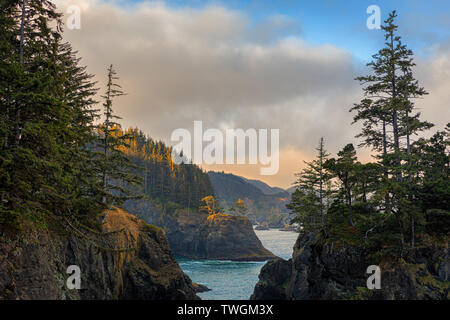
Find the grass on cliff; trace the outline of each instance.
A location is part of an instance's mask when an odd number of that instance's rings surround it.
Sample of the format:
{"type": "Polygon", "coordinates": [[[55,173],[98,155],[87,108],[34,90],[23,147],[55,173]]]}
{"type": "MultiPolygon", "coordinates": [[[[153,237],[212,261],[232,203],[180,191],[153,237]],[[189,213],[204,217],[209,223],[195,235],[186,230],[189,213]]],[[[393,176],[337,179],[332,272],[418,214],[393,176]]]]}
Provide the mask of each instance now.
{"type": "Polygon", "coordinates": [[[207,217],[207,220],[210,221],[214,220],[218,218],[221,218],[225,220],[229,220],[234,219],[232,218],[236,216],[234,216],[229,214],[218,213],[216,214],[212,214],[207,217]]]}

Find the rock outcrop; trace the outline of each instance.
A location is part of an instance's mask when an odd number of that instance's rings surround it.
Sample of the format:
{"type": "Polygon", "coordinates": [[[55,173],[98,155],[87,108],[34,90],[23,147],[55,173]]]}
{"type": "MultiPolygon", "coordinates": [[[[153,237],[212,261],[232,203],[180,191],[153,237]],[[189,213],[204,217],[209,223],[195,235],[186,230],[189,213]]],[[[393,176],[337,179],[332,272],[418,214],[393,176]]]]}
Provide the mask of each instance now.
{"type": "Polygon", "coordinates": [[[180,213],[176,220],[176,223],[172,223],[166,230],[171,248],[175,253],[189,258],[202,259],[222,260],[245,261],[263,261],[276,258],[269,250],[265,249],[260,241],[254,232],[252,224],[247,218],[222,214],[209,215],[195,213],[190,215],[186,213],[180,213]]]}
{"type": "Polygon", "coordinates": [[[211,289],[204,285],[197,283],[192,283],[192,285],[196,293],[199,293],[211,291],[211,289]]]}
{"type": "Polygon", "coordinates": [[[245,217],[220,214],[209,216],[206,214],[195,212],[179,211],[170,215],[161,213],[161,211],[148,200],[140,201],[126,201],[126,207],[129,212],[134,213],[140,218],[149,223],[162,227],[167,235],[171,248],[175,254],[189,258],[198,259],[224,260],[243,261],[263,261],[277,258],[269,250],[265,249],[253,230],[251,222],[245,217]]]}
{"type": "Polygon", "coordinates": [[[284,299],[288,300],[349,299],[373,300],[378,299],[389,300],[406,299],[410,300],[423,299],[450,299],[450,260],[448,243],[417,248],[402,259],[394,262],[383,261],[378,264],[381,270],[381,289],[369,290],[366,285],[367,278],[371,275],[366,274],[368,265],[373,264],[367,256],[367,252],[361,248],[349,245],[328,243],[310,233],[300,235],[294,247],[293,258],[287,261],[283,260],[270,261],[262,269],[251,300],[284,299]]]}
{"type": "Polygon", "coordinates": [[[102,241],[96,242],[91,238],[78,235],[66,235],[34,228],[31,232],[24,232],[14,237],[0,234],[0,299],[198,299],[190,280],[182,271],[173,257],[163,230],[147,224],[134,216],[118,209],[113,209],[109,213],[103,227],[102,241]],[[66,284],[66,279],[70,276],[66,272],[69,265],[75,265],[80,268],[81,289],[69,289],[66,284]]]}

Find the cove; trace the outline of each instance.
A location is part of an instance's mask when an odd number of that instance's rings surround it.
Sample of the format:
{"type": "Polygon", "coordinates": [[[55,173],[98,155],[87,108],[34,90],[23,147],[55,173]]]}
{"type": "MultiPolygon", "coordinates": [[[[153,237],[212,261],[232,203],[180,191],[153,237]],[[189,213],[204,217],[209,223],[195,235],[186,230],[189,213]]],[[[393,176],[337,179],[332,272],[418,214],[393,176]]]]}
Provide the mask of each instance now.
{"type": "MultiPolygon", "coordinates": [[[[262,266],[267,262],[243,262],[229,261],[207,260],[199,260],[189,259],[177,256],[176,258],[181,268],[193,281],[207,286],[211,291],[200,293],[197,294],[204,300],[248,300],[253,292],[255,286],[258,280],[258,276],[262,266]]],[[[256,234],[261,241],[264,247],[271,251],[276,255],[284,259],[290,259],[292,256],[293,247],[298,236],[298,233],[292,232],[285,232],[274,229],[269,230],[255,230],[256,234]]]]}

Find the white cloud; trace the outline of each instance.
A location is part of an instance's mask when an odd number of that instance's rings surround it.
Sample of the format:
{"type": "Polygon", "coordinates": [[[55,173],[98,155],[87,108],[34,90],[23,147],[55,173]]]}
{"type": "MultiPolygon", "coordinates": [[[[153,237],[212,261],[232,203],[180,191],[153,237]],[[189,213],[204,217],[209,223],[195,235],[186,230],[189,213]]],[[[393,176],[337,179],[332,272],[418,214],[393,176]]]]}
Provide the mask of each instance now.
{"type": "MultiPolygon", "coordinates": [[[[121,78],[120,83],[128,95],[117,100],[113,108],[122,117],[124,126],[137,126],[152,136],[169,142],[171,132],[177,128],[191,128],[194,120],[203,120],[206,127],[265,128],[280,128],[280,146],[292,154],[311,155],[320,136],[325,136],[329,151],[334,152],[349,142],[357,142],[354,138],[357,128],[351,125],[352,116],[347,110],[360,99],[361,91],[356,81],[351,53],[330,45],[315,46],[304,41],[298,36],[286,36],[291,29],[297,35],[300,31],[300,23],[280,15],[273,16],[256,25],[252,24],[249,17],[241,12],[221,7],[209,7],[201,9],[175,9],[167,7],[162,2],[142,3],[134,7],[124,7],[95,0],[58,1],[60,9],[71,4],[82,4],[81,30],[66,30],[65,36],[79,52],[90,73],[96,74],[100,86],[104,85],[106,66],[113,62],[121,78]]],[[[424,83],[432,94],[426,99],[431,114],[449,93],[448,87],[449,57],[447,51],[427,62],[426,70],[420,73],[425,79],[424,83]]],[[[289,164],[285,164],[282,180],[272,177],[277,184],[288,185],[292,179],[286,180],[289,164]]],[[[299,164],[291,164],[297,169],[299,164]]]]}

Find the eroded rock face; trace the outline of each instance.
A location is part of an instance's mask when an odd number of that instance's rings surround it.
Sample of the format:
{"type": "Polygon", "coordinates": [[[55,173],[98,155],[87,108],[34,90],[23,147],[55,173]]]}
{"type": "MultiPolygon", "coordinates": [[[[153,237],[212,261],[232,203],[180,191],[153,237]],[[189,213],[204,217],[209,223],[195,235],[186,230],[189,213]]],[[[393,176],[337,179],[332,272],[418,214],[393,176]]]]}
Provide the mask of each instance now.
{"type": "Polygon", "coordinates": [[[346,245],[337,245],[326,243],[313,234],[309,233],[300,235],[294,247],[293,258],[288,261],[280,260],[270,262],[262,268],[257,285],[251,298],[255,300],[278,299],[296,300],[343,299],[450,299],[450,261],[448,244],[434,247],[419,248],[403,259],[394,263],[382,262],[379,265],[381,269],[381,290],[369,290],[366,286],[366,282],[369,275],[365,273],[370,264],[362,248],[346,245]]]}
{"type": "Polygon", "coordinates": [[[254,292],[250,299],[253,300],[285,300],[288,298],[286,291],[287,286],[291,277],[292,265],[292,261],[290,260],[276,259],[278,260],[273,260],[264,265],[260,273],[259,280],[255,287],[254,292]]]}
{"type": "Polygon", "coordinates": [[[171,248],[175,254],[186,257],[196,259],[232,260],[237,261],[263,261],[276,258],[269,250],[265,249],[253,230],[251,222],[245,217],[217,214],[213,216],[196,212],[187,212],[185,211],[170,215],[163,215],[149,200],[132,200],[125,203],[127,210],[149,223],[162,227],[166,233],[171,248]]]}
{"type": "Polygon", "coordinates": [[[187,257],[198,259],[232,260],[237,261],[263,261],[275,258],[275,256],[268,250],[264,248],[261,242],[257,237],[250,222],[247,218],[242,217],[218,214],[211,216],[200,214],[185,215],[180,214],[176,221],[166,230],[172,250],[177,254],[187,257]]]}
{"type": "Polygon", "coordinates": [[[13,239],[4,235],[0,238],[0,299],[194,299],[198,299],[190,280],[182,271],[173,257],[165,234],[161,229],[148,225],[136,217],[121,210],[113,210],[109,214],[103,227],[105,233],[110,233],[100,242],[94,242],[90,237],[72,236],[55,236],[41,230],[19,236],[13,239]],[[67,271],[68,265],[78,265],[81,271],[81,290],[70,290],[66,287],[67,271]]]}

